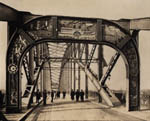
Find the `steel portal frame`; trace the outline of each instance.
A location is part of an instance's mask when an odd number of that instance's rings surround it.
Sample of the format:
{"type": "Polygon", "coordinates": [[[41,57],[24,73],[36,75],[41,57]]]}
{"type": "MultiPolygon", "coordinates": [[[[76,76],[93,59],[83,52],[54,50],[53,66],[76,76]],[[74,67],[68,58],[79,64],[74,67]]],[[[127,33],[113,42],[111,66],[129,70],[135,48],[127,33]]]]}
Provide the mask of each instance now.
{"type": "MultiPolygon", "coordinates": [[[[59,43],[77,43],[105,45],[109,46],[113,48],[120,53],[124,60],[126,65],[128,84],[128,90],[127,107],[129,111],[135,110],[139,110],[140,106],[140,70],[139,55],[136,41],[135,37],[130,34],[130,28],[126,26],[130,24],[130,20],[125,20],[115,21],[111,21],[103,19],[91,18],[70,17],[60,16],[45,16],[33,15],[27,12],[20,12],[7,6],[3,4],[0,4],[0,8],[6,9],[8,13],[4,13],[1,15],[1,19],[9,22],[10,23],[14,22],[13,26],[16,30],[10,40],[7,52],[6,65],[6,78],[7,92],[6,90],[7,96],[7,108],[6,106],[8,112],[13,109],[19,111],[21,110],[21,90],[20,92],[21,84],[21,75],[20,71],[23,57],[32,47],[40,43],[50,42],[59,43]],[[16,103],[12,103],[11,94],[15,94],[17,101],[16,103]],[[6,14],[10,15],[7,20],[6,14]],[[17,24],[18,20],[20,22],[17,24]],[[122,21],[124,21],[123,25],[122,21]]],[[[144,27],[147,25],[139,26],[135,26],[136,22],[141,22],[140,21],[132,21],[132,28],[134,31],[134,28],[139,29],[140,27],[144,27]]],[[[10,27],[10,34],[12,31],[10,27]]]]}

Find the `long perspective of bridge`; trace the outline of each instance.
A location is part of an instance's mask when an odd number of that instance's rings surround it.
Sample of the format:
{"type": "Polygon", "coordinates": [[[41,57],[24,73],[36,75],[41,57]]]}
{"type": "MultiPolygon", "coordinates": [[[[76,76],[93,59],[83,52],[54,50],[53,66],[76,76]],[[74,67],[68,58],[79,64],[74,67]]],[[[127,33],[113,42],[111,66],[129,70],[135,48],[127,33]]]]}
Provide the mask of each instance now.
{"type": "MultiPolygon", "coordinates": [[[[109,20],[97,18],[87,18],[64,16],[50,16],[34,15],[29,12],[17,10],[2,3],[0,3],[0,21],[7,21],[8,33],[6,60],[6,91],[5,95],[1,93],[0,120],[30,120],[34,121],[39,120],[116,120],[143,120],[142,118],[136,117],[142,115],[140,112],[141,101],[140,92],[140,56],[138,50],[139,46],[138,35],[140,30],[150,30],[150,18],[131,19],[109,20]],[[126,74],[125,78],[127,86],[127,89],[121,93],[111,89],[107,84],[108,80],[111,81],[112,72],[120,57],[124,62],[126,74]],[[106,46],[111,48],[114,54],[110,59],[109,63],[105,58],[104,49],[106,46]],[[125,110],[126,114],[118,111],[120,108],[124,108],[120,110],[125,110]]],[[[144,112],[145,116],[147,119],[150,113],[150,112],[144,112]]]]}

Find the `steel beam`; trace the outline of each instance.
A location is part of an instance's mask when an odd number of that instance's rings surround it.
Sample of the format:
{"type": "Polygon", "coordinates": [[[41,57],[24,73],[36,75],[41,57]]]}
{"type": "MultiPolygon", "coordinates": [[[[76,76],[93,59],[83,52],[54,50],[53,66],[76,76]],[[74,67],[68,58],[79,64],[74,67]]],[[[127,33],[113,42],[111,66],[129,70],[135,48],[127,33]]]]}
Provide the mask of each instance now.
{"type": "MultiPolygon", "coordinates": [[[[50,83],[49,87],[50,85],[50,90],[49,91],[53,90],[52,89],[52,85],[51,87],[52,83],[52,71],[51,64],[52,66],[51,61],[48,61],[49,69],[50,79],[50,83]]],[[[48,56],[50,56],[49,46],[47,42],[46,44],[47,46],[48,56]]]]}
{"type": "MultiPolygon", "coordinates": [[[[78,88],[80,91],[80,77],[81,79],[80,70],[80,66],[78,66],[78,88]]],[[[80,48],[81,50],[80,46],[80,42],[78,45],[78,57],[80,60],[80,48]]]]}
{"type": "MultiPolygon", "coordinates": [[[[72,89],[72,80],[73,82],[72,78],[73,76],[72,69],[72,58],[71,60],[71,91],[72,89]]],[[[71,59],[73,55],[72,53],[73,51],[72,50],[72,46],[73,44],[71,42],[71,53],[70,57],[71,59]]]]}
{"type": "Polygon", "coordinates": [[[111,59],[106,72],[103,76],[100,81],[102,86],[104,86],[107,79],[110,75],[111,72],[118,60],[120,56],[121,55],[117,52],[111,59]]]}
{"type": "Polygon", "coordinates": [[[102,45],[99,45],[98,48],[98,78],[100,81],[103,74],[103,49],[102,45]]]}
{"type": "Polygon", "coordinates": [[[130,20],[130,30],[150,30],[150,17],[146,17],[148,18],[144,18],[134,19],[130,20]]]}
{"type": "Polygon", "coordinates": [[[77,63],[85,73],[91,81],[91,82],[95,88],[96,88],[98,92],[106,103],[107,105],[111,107],[120,105],[121,104],[119,100],[107,86],[106,84],[104,88],[101,84],[100,84],[98,79],[94,77],[96,76],[92,75],[94,74],[93,71],[88,68],[81,62],[77,62],[77,63]]]}
{"type": "MultiPolygon", "coordinates": [[[[42,68],[40,75],[40,91],[43,92],[44,91],[43,88],[43,70],[42,68]]],[[[43,53],[43,44],[40,44],[40,55],[44,54],[43,53]]],[[[42,60],[41,58],[40,61],[42,60]]]]}
{"type": "MultiPolygon", "coordinates": [[[[85,73],[85,98],[88,99],[88,77],[85,73]]],[[[87,43],[85,46],[85,53],[86,65],[88,62],[88,60],[89,48],[87,43]]]]}
{"type": "Polygon", "coordinates": [[[150,17],[146,17],[144,18],[130,19],[124,19],[116,20],[112,20],[113,22],[118,24],[119,25],[123,28],[129,31],[132,30],[150,30],[150,17]]]}
{"type": "Polygon", "coordinates": [[[117,24],[128,31],[130,31],[130,19],[122,19],[118,20],[113,20],[111,21],[117,24]]]}
{"type": "MultiPolygon", "coordinates": [[[[37,45],[36,48],[37,58],[36,62],[37,60],[36,64],[37,63],[36,67],[37,66],[41,65],[40,64],[40,45],[37,45]]],[[[40,79],[37,84],[37,89],[39,89],[39,85],[40,79]]]]}
{"type": "MultiPolygon", "coordinates": [[[[74,91],[76,91],[76,69],[75,71],[76,66],[76,62],[74,60],[74,91]]],[[[76,44],[74,42],[74,50],[73,50],[74,52],[76,48],[76,44]]],[[[75,57],[73,58],[76,58],[76,54],[75,51],[73,56],[75,57]]]]}
{"type": "MultiPolygon", "coordinates": [[[[20,22],[21,24],[29,20],[30,19],[31,19],[41,16],[39,15],[34,15],[29,12],[23,11],[19,11],[15,9],[0,2],[0,21],[16,22],[20,22]]],[[[150,30],[150,17],[144,17],[146,18],[130,19],[126,19],[114,20],[110,20],[116,23],[122,27],[123,28],[129,31],[132,30],[150,30]]],[[[56,25],[57,27],[57,17],[53,17],[55,27],[56,25]]],[[[56,35],[57,36],[55,31],[54,35],[56,35]]]]}
{"type": "MultiPolygon", "coordinates": [[[[48,70],[43,69],[43,89],[50,90],[50,71],[48,70]]],[[[44,57],[47,57],[48,53],[48,51],[47,44],[45,43],[43,43],[43,53],[45,54],[44,57]]],[[[48,67],[49,67],[49,63],[47,62],[46,62],[43,64],[43,68],[48,67]]]]}
{"type": "Polygon", "coordinates": [[[0,3],[0,14],[1,12],[0,17],[0,21],[18,21],[19,11],[17,11],[17,10],[6,5],[2,3],[0,3]]]}
{"type": "Polygon", "coordinates": [[[34,15],[29,12],[23,11],[19,11],[15,9],[0,2],[0,14],[1,12],[0,17],[0,21],[14,22],[17,23],[16,26],[24,23],[29,20],[40,16],[41,15],[34,15]]]}
{"type": "Polygon", "coordinates": [[[31,79],[32,83],[31,81],[32,84],[34,80],[34,48],[32,48],[29,52],[29,69],[30,73],[29,71],[31,79]]]}

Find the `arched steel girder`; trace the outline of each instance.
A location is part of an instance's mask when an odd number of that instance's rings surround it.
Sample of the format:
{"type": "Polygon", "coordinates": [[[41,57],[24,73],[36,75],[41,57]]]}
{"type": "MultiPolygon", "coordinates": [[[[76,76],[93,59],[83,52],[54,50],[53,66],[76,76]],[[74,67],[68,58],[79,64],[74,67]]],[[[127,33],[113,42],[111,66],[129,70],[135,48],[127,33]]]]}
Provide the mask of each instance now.
{"type": "MultiPolygon", "coordinates": [[[[65,53],[61,51],[65,51],[63,50],[59,50],[61,46],[61,48],[65,48],[64,45],[66,44],[59,44],[59,47],[57,43],[52,43],[52,51],[50,50],[51,46],[50,48],[48,41],[47,43],[47,47],[44,48],[48,51],[46,51],[43,53],[41,53],[43,54],[39,56],[42,56],[40,59],[44,59],[46,57],[48,61],[50,68],[49,66],[50,74],[51,81],[52,79],[53,81],[54,73],[52,73],[51,67],[50,69],[51,65],[53,67],[54,66],[61,67],[61,65],[57,63],[54,62],[56,61],[51,62],[51,58],[59,56],[60,57],[64,55],[61,55],[65,53]],[[43,57],[44,55],[44,58],[41,58],[43,57]],[[56,45],[58,46],[53,46],[56,45]]],[[[23,33],[25,34],[23,35],[27,37],[29,35],[27,33],[23,33]]],[[[59,76],[60,72],[57,72],[58,73],[58,77],[57,77],[59,81],[59,76]]],[[[55,74],[56,72],[54,69],[53,71],[55,71],[55,74]]],[[[30,36],[29,38],[31,39],[30,36]]],[[[57,61],[57,58],[56,59],[57,61]]]]}
{"type": "MultiPolygon", "coordinates": [[[[61,81],[60,83],[62,76],[62,75],[65,65],[69,60],[70,59],[64,59],[61,64],[60,74],[59,79],[59,87],[60,89],[60,85],[61,81]]],[[[64,53],[63,57],[66,58],[68,57],[65,57],[70,55],[68,55],[69,49],[69,48],[73,45],[69,43],[64,53]]]]}
{"type": "Polygon", "coordinates": [[[20,90],[20,82],[19,84],[20,78],[20,68],[22,60],[23,57],[28,50],[34,46],[38,44],[46,42],[63,43],[81,43],[98,44],[102,44],[107,45],[117,50],[123,57],[125,61],[127,69],[127,77],[129,80],[129,87],[128,110],[138,110],[139,108],[139,72],[139,57],[136,43],[135,41],[129,33],[118,25],[110,21],[99,19],[76,18],[68,17],[44,16],[46,17],[40,17],[29,22],[17,30],[12,39],[8,48],[7,55],[7,63],[6,67],[7,73],[7,109],[11,108],[15,108],[11,106],[15,105],[18,111],[21,107],[20,96],[19,88],[20,90]],[[10,95],[12,90],[16,91],[17,93],[16,97],[17,95],[18,102],[15,104],[12,104],[11,101],[10,95]],[[63,29],[67,27],[68,26],[69,26],[73,29],[66,32],[71,32],[71,35],[68,36],[68,33],[64,33],[63,29]],[[83,31],[79,26],[80,24],[84,24],[85,28],[88,28],[88,33],[87,31],[83,29],[83,31]],[[12,83],[16,83],[16,86],[12,85],[9,84],[12,83]],[[20,53],[16,53],[16,49],[20,51],[18,52],[20,53]],[[74,31],[77,31],[81,34],[78,34],[74,31]],[[67,21],[67,24],[62,23],[67,21]],[[81,29],[76,29],[76,27],[78,27],[81,29]],[[73,26],[70,24],[69,23],[73,23],[73,26]],[[16,48],[15,45],[19,45],[16,48]],[[75,24],[75,29],[73,28],[74,26],[75,24]],[[17,55],[19,54],[19,56],[15,56],[17,55]]]}
{"type": "Polygon", "coordinates": [[[50,76],[53,83],[53,78],[57,79],[59,81],[61,74],[61,67],[63,66],[61,66],[63,62],[63,59],[61,63],[59,61],[59,63],[55,60],[57,60],[57,57],[62,58],[63,58],[64,52],[65,54],[64,48],[66,49],[67,47],[69,45],[65,44],[59,44],[58,46],[57,42],[55,45],[55,43],[49,44],[48,42],[49,53],[50,57],[49,55],[49,62],[51,66],[50,70],[51,74],[51,76],[50,76]],[[56,67],[57,65],[57,69],[58,67],[60,71],[57,71],[52,68],[54,65],[56,67]],[[52,63],[51,59],[55,58],[56,58],[52,63]],[[56,74],[55,73],[57,73],[57,77],[56,74]],[[63,46],[67,46],[65,47],[63,46]]]}

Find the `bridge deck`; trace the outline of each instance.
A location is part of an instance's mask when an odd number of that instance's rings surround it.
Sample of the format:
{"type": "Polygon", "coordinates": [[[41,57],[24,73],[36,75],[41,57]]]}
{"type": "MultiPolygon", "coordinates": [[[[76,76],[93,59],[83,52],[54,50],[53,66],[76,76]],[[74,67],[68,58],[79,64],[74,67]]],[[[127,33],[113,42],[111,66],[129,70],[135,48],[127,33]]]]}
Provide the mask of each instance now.
{"type": "MultiPolygon", "coordinates": [[[[16,121],[22,117],[30,110],[32,109],[27,109],[27,102],[26,101],[28,100],[24,100],[24,102],[22,102],[22,112],[20,113],[11,113],[7,114],[5,113],[5,109],[2,110],[2,112],[3,112],[5,117],[6,117],[7,120],[12,121],[16,121]]],[[[37,105],[37,103],[35,103],[35,98],[32,100],[34,101],[32,105],[33,106],[37,105]]]]}
{"type": "MultiPolygon", "coordinates": [[[[126,111],[124,106],[122,106],[114,108],[109,108],[109,107],[102,104],[98,103],[97,99],[90,98],[84,102],[80,102],[73,101],[71,100],[69,95],[67,95],[65,99],[59,98],[61,99],[54,99],[54,102],[52,103],[50,102],[50,98],[47,99],[47,104],[48,105],[44,106],[42,104],[33,111],[26,120],[33,121],[39,121],[48,120],[46,121],[53,120],[96,120],[132,120],[136,121],[149,120],[150,118],[150,110],[145,110],[132,112],[128,112],[126,111]]],[[[16,121],[25,114],[28,110],[26,110],[24,109],[22,113],[9,114],[5,114],[6,118],[11,121],[16,121]]]]}
{"type": "Polygon", "coordinates": [[[47,105],[45,106],[41,105],[26,119],[29,120],[35,121],[52,120],[126,120],[143,121],[139,118],[137,118],[133,116],[131,116],[127,114],[121,113],[101,104],[99,104],[95,102],[92,100],[86,100],[85,102],[81,102],[71,101],[69,96],[68,95],[66,99],[57,99],[52,103],[51,103],[49,98],[47,101],[47,105]]]}

